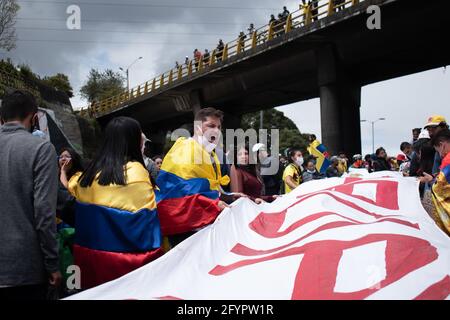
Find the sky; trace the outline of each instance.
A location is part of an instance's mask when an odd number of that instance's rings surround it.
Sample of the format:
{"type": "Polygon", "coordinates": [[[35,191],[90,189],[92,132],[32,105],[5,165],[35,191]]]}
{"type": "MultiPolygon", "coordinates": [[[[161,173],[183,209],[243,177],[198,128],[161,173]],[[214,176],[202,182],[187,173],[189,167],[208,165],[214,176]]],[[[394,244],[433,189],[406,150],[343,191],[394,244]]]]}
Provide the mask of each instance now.
{"type": "MultiPolygon", "coordinates": [[[[119,71],[120,67],[126,67],[139,57],[144,57],[130,68],[130,87],[138,85],[173,67],[176,61],[183,62],[186,55],[191,57],[194,49],[214,49],[219,38],[227,42],[235,39],[241,30],[245,31],[251,21],[257,27],[265,25],[271,13],[277,15],[285,4],[291,11],[297,10],[300,1],[283,1],[278,3],[270,0],[126,0],[17,0],[21,7],[16,25],[18,37],[17,48],[9,52],[0,52],[0,59],[9,57],[17,64],[27,64],[41,77],[63,72],[68,75],[76,95],[71,101],[75,109],[86,105],[79,95],[79,90],[85,81],[91,68],[102,70],[107,68],[119,71]],[[81,12],[81,30],[68,30],[66,24],[69,15],[65,12],[71,4],[79,5],[81,12]]],[[[387,120],[375,123],[375,147],[384,146],[390,155],[397,155],[400,143],[411,139],[411,129],[423,126],[430,115],[439,113],[450,119],[450,71],[441,68],[370,85],[362,88],[361,119],[374,120],[383,117],[387,120]]],[[[320,138],[320,103],[318,98],[277,108],[294,121],[301,132],[314,133],[320,138]]],[[[372,151],[371,123],[361,123],[363,154],[372,151]]]]}

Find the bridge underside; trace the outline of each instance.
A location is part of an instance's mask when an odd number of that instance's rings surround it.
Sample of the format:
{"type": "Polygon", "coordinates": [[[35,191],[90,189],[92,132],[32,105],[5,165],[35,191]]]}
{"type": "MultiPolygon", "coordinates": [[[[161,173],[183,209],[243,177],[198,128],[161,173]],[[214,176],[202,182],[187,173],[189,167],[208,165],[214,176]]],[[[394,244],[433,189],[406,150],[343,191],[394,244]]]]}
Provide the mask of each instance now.
{"type": "MultiPolygon", "coordinates": [[[[279,37],[255,50],[250,50],[191,77],[190,81],[183,80],[159,91],[137,98],[133,103],[98,119],[103,125],[112,117],[122,115],[130,116],[139,120],[148,134],[174,129],[193,120],[193,111],[199,108],[210,106],[218,107],[235,118],[243,114],[319,97],[321,102],[322,139],[333,154],[344,149],[348,154],[361,153],[360,120],[359,112],[361,87],[369,84],[440,67],[450,64],[450,51],[446,42],[450,25],[449,11],[450,1],[444,0],[429,1],[403,0],[374,0],[365,2],[279,37]],[[369,30],[365,24],[369,16],[365,11],[370,4],[379,4],[381,8],[381,30],[369,30]]],[[[299,108],[298,112],[308,112],[299,108]]]]}

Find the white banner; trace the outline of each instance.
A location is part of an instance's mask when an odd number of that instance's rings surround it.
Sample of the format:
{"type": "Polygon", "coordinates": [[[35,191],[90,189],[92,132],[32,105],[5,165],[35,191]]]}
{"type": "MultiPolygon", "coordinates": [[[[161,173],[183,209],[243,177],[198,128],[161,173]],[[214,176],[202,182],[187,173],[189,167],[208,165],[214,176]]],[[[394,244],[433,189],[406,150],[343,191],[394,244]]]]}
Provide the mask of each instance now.
{"type": "Polygon", "coordinates": [[[422,207],[419,198],[417,181],[412,178],[403,178],[394,173],[380,172],[361,178],[353,177],[316,180],[303,184],[291,193],[278,199],[274,203],[257,205],[247,199],[240,199],[220,215],[214,224],[200,231],[157,260],[116,280],[73,296],[68,299],[296,299],[450,299],[450,238],[438,228],[422,207]]]}

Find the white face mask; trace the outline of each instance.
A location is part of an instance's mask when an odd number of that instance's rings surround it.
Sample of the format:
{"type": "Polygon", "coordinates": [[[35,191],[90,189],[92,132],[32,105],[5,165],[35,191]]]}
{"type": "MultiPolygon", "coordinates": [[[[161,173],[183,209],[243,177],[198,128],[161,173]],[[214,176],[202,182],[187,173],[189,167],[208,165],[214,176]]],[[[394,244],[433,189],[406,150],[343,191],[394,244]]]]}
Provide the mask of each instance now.
{"type": "Polygon", "coordinates": [[[216,144],[209,142],[209,140],[205,136],[202,131],[201,127],[197,127],[198,129],[198,130],[203,134],[198,136],[197,140],[204,148],[208,153],[211,153],[217,146],[216,144]]]}
{"type": "Polygon", "coordinates": [[[302,166],[304,162],[304,161],[303,157],[300,157],[295,160],[297,161],[295,161],[298,166],[302,166]]]}
{"type": "Polygon", "coordinates": [[[314,174],[315,172],[315,170],[308,170],[307,169],[308,173],[314,174]]]}

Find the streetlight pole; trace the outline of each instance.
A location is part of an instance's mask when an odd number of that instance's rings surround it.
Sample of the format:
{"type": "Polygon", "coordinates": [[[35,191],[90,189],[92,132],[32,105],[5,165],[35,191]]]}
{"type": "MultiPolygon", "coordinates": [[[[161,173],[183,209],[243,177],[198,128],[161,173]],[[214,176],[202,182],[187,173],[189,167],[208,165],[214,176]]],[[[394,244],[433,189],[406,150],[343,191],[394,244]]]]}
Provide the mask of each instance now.
{"type": "Polygon", "coordinates": [[[132,65],[133,65],[138,61],[144,58],[142,57],[140,57],[138,58],[126,68],[126,70],[123,69],[125,68],[120,67],[119,69],[125,73],[127,78],[127,92],[131,91],[130,90],[129,72],[130,69],[132,65]]]}
{"type": "Polygon", "coordinates": [[[374,148],[375,144],[374,142],[375,140],[374,125],[376,122],[386,120],[386,118],[380,118],[378,119],[373,121],[369,120],[361,120],[361,122],[370,122],[372,127],[372,153],[375,153],[375,149],[374,148]]]}

